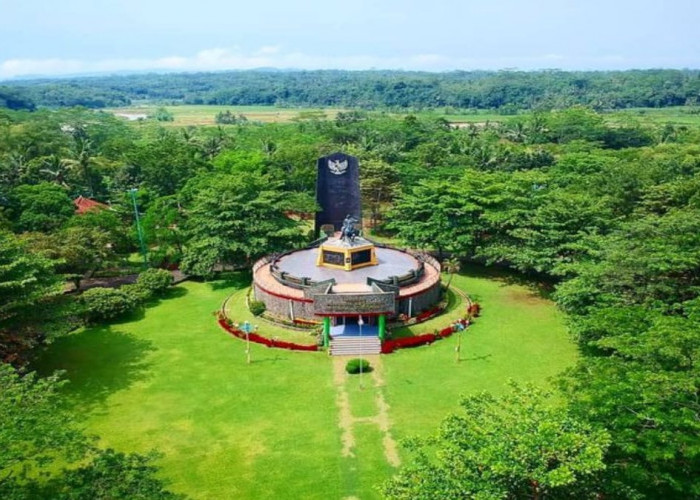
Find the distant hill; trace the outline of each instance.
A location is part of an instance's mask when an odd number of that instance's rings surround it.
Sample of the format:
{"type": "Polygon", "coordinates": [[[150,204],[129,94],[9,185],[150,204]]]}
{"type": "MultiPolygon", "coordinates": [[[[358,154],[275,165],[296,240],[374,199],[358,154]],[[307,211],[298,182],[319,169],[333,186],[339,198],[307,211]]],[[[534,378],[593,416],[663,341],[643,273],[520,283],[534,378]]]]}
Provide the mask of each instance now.
{"type": "Polygon", "coordinates": [[[138,102],[233,105],[315,106],[355,107],[368,109],[385,108],[430,108],[445,107],[501,110],[562,108],[577,104],[599,109],[696,105],[700,97],[700,70],[639,70],[600,72],[569,72],[553,70],[532,72],[512,71],[459,71],[440,73],[394,71],[288,71],[260,69],[259,70],[169,74],[157,73],[47,79],[29,79],[6,81],[0,88],[0,107],[4,95],[10,95],[12,103],[50,107],[83,106],[94,108],[124,106],[138,102]]]}

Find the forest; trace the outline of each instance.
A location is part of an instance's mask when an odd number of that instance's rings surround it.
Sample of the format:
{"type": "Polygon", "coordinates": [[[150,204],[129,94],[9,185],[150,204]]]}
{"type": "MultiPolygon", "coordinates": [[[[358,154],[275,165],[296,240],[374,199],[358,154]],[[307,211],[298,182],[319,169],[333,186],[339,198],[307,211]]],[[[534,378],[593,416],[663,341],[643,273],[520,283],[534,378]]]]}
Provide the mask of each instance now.
{"type": "MultiPolygon", "coordinates": [[[[81,280],[129,268],[140,270],[133,204],[138,205],[151,267],[178,268],[191,275],[208,279],[223,269],[243,269],[262,255],[304,245],[313,238],[308,225],[289,214],[313,215],[316,158],[338,150],[360,157],[364,217],[373,234],[481,266],[503,267],[545,287],[564,314],[581,353],[579,362],[556,380],[556,393],[578,426],[592,434],[590,463],[572,465],[568,473],[533,485],[526,474],[490,478],[466,464],[461,477],[450,473],[448,465],[417,461],[401,470],[383,491],[390,498],[460,497],[462,492],[492,489],[504,498],[523,498],[540,487],[544,498],[700,498],[700,127],[630,121],[610,125],[596,109],[693,104],[700,89],[697,71],[644,71],[601,73],[454,73],[439,75],[390,72],[247,72],[182,76],[144,75],[77,80],[13,82],[2,90],[9,109],[0,109],[0,389],[0,449],[13,450],[0,458],[0,497],[37,498],[47,485],[22,472],[60,457],[61,463],[77,459],[82,466],[69,473],[52,473],[52,491],[81,491],[89,498],[100,471],[109,470],[100,486],[127,497],[130,487],[150,492],[139,498],[174,498],[152,474],[152,458],[98,450],[57,410],[58,379],[35,380],[17,375],[44,346],[81,325],[116,316],[162,288],[155,273],[140,278],[141,283],[106,292],[63,293],[67,280],[79,289],[81,280]],[[288,124],[239,123],[214,127],[169,128],[154,120],[134,126],[105,112],[70,106],[104,107],[143,99],[196,103],[355,106],[330,120],[311,118],[288,124]],[[503,122],[455,127],[443,119],[411,113],[398,117],[358,108],[433,106],[533,109],[503,122]],[[92,198],[112,208],[77,216],[72,201],[77,196],[92,198]],[[6,432],[5,421],[18,424],[6,432]]],[[[474,411],[484,412],[490,403],[482,399],[474,411]]],[[[554,446],[543,432],[540,447],[554,446]]],[[[522,399],[512,411],[525,413],[522,399]]]]}
{"type": "Polygon", "coordinates": [[[0,105],[13,109],[32,109],[36,107],[61,107],[82,106],[92,108],[123,106],[144,102],[191,104],[248,105],[266,105],[282,107],[305,107],[331,106],[361,109],[428,109],[432,108],[489,109],[511,114],[524,109],[548,110],[583,105],[596,110],[696,105],[700,94],[700,73],[695,70],[641,70],[598,72],[569,72],[554,70],[534,72],[512,71],[459,71],[439,73],[396,71],[301,71],[252,70],[191,74],[141,74],[67,78],[62,80],[20,79],[0,82],[0,105]]]}

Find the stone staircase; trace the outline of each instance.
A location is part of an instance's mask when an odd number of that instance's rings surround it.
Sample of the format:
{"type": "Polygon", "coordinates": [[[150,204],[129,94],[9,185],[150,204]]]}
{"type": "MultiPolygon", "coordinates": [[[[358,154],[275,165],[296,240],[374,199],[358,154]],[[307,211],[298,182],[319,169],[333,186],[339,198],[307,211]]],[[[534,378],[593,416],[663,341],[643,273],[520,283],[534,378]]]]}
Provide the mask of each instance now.
{"type": "Polygon", "coordinates": [[[373,355],[381,353],[381,340],[376,336],[354,336],[345,335],[341,336],[337,336],[331,339],[329,351],[331,355],[337,356],[356,355],[373,355]]]}

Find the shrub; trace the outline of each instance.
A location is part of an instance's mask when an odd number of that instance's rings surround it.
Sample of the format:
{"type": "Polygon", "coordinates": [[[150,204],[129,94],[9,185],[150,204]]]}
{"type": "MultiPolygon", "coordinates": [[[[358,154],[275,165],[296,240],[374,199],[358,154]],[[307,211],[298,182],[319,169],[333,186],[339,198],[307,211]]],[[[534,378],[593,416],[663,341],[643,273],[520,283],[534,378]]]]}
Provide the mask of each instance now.
{"type": "Polygon", "coordinates": [[[141,303],[145,302],[152,297],[153,294],[151,290],[142,285],[138,283],[133,284],[129,284],[121,286],[119,290],[125,293],[133,299],[135,303],[141,303]]]}
{"type": "Polygon", "coordinates": [[[162,269],[149,269],[139,274],[137,281],[137,284],[155,295],[159,295],[169,288],[172,284],[172,275],[169,271],[162,269]]]}
{"type": "Polygon", "coordinates": [[[81,299],[85,306],[88,318],[93,321],[100,321],[115,318],[132,310],[135,306],[137,302],[133,295],[125,292],[120,289],[102,288],[93,288],[83,293],[81,299]]]}
{"type": "Polygon", "coordinates": [[[250,309],[251,313],[255,316],[259,316],[265,312],[266,308],[266,306],[264,302],[260,301],[251,301],[250,304],[250,309]]]}
{"type": "Polygon", "coordinates": [[[348,361],[345,368],[347,373],[352,374],[356,374],[361,372],[367,372],[371,371],[370,363],[365,359],[354,358],[348,361]]]}

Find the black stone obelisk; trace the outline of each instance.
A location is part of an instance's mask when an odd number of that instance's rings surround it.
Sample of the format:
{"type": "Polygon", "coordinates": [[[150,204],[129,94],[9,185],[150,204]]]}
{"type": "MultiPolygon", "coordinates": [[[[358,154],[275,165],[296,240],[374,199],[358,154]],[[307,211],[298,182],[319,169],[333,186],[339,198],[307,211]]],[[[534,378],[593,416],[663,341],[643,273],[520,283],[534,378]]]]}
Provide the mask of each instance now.
{"type": "Polygon", "coordinates": [[[361,200],[359,180],[359,164],[357,158],[343,153],[335,153],[318,159],[317,166],[316,199],[322,210],[316,213],[315,224],[315,233],[318,238],[322,225],[332,224],[337,232],[342,228],[343,221],[348,214],[361,221],[361,200]]]}

